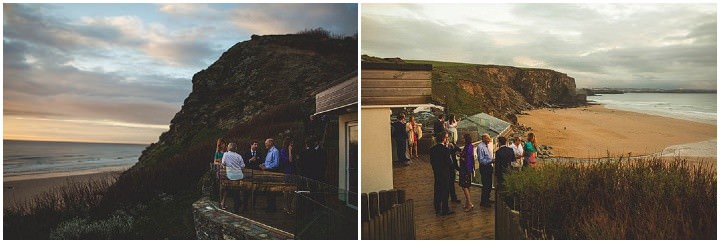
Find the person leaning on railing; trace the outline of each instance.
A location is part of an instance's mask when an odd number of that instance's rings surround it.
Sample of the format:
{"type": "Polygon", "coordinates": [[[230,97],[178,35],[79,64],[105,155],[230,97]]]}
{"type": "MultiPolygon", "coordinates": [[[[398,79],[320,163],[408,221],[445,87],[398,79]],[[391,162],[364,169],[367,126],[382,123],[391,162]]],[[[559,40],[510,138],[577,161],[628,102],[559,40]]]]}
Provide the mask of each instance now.
{"type": "MultiPolygon", "coordinates": [[[[237,145],[234,143],[228,143],[228,151],[224,154],[222,158],[221,163],[226,169],[226,173],[223,177],[223,179],[230,180],[240,180],[244,178],[242,170],[245,166],[242,156],[237,153],[237,145]]],[[[237,213],[240,207],[240,191],[233,191],[233,212],[237,213]]],[[[227,196],[227,191],[229,190],[224,190],[220,204],[223,209],[225,209],[225,200],[227,196]]]]}

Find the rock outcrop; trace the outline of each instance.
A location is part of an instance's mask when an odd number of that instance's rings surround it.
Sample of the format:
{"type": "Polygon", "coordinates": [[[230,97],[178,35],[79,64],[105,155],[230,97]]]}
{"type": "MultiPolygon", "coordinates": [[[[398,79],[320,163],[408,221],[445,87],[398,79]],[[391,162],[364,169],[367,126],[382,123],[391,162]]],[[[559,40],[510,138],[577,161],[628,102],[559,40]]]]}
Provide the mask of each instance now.
{"type": "Polygon", "coordinates": [[[357,38],[336,38],[327,33],[311,33],[286,35],[252,36],[251,40],[238,43],[225,52],[218,60],[206,69],[195,74],[192,79],[193,90],[185,100],[181,109],[170,122],[170,129],[159,137],[159,141],[146,148],[135,165],[123,173],[104,198],[106,208],[113,209],[115,204],[131,204],[148,200],[161,193],[176,194],[180,193],[196,195],[201,177],[208,171],[214,149],[215,138],[225,137],[245,148],[252,139],[262,140],[303,126],[303,119],[314,113],[314,94],[340,82],[350,74],[357,74],[357,38]]]}
{"type": "MultiPolygon", "coordinates": [[[[351,38],[337,39],[324,36],[296,34],[288,35],[253,36],[251,40],[236,44],[227,51],[214,63],[206,69],[195,74],[192,79],[193,88],[181,109],[171,121],[169,130],[161,135],[158,142],[145,150],[138,164],[143,163],[156,151],[169,144],[188,144],[197,133],[206,128],[227,131],[267,111],[270,107],[295,101],[301,101],[314,98],[313,93],[328,86],[342,76],[357,70],[357,40],[351,38]]],[[[315,107],[305,107],[311,110],[315,107]]]]}
{"type": "MultiPolygon", "coordinates": [[[[508,121],[516,122],[515,115],[525,110],[542,107],[571,107],[579,104],[576,95],[575,79],[566,74],[547,69],[522,68],[507,66],[454,63],[427,61],[405,61],[409,63],[424,63],[433,64],[433,74],[432,79],[434,100],[446,104],[452,114],[470,115],[483,112],[508,121]]],[[[363,56],[363,61],[376,62],[389,62],[394,63],[403,62],[398,58],[380,58],[363,56]]]]}

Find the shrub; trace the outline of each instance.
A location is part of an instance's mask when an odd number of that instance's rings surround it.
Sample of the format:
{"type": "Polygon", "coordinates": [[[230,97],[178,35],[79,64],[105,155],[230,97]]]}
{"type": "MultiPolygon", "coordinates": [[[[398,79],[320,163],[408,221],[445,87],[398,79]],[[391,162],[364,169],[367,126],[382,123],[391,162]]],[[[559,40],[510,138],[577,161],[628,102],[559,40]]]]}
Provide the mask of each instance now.
{"type": "Polygon", "coordinates": [[[716,239],[717,181],[715,169],[704,165],[692,165],[682,158],[668,161],[658,158],[638,159],[628,162],[615,161],[591,163],[547,163],[534,169],[513,172],[506,176],[506,184],[500,193],[506,203],[521,212],[521,225],[528,230],[531,238],[578,239],[716,239]]]}
{"type": "Polygon", "coordinates": [[[73,218],[67,221],[60,223],[58,227],[50,233],[50,239],[57,240],[69,240],[92,239],[129,239],[131,234],[134,220],[132,216],[129,216],[119,211],[117,213],[108,219],[95,221],[83,218],[73,218]]]}

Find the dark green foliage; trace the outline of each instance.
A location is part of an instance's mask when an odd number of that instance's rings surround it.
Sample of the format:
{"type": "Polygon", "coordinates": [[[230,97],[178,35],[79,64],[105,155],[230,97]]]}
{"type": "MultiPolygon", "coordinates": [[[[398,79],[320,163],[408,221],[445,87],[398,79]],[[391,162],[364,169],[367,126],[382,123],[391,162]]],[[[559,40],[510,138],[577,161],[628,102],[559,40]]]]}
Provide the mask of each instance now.
{"type": "Polygon", "coordinates": [[[501,193],[508,204],[521,212],[521,222],[534,238],[575,239],[716,239],[717,181],[715,169],[704,165],[690,165],[684,160],[664,161],[658,158],[640,159],[630,162],[564,163],[547,163],[537,168],[512,173],[507,176],[505,188],[501,193]]]}
{"type": "Polygon", "coordinates": [[[55,188],[50,191],[34,197],[29,201],[25,203],[12,205],[8,208],[4,209],[3,218],[4,239],[48,239],[51,229],[63,220],[72,217],[90,217],[92,209],[98,206],[111,182],[107,180],[95,180],[84,183],[78,183],[61,186],[55,188]]]}
{"type": "Polygon", "coordinates": [[[72,240],[95,239],[113,240],[114,239],[133,239],[132,231],[134,219],[120,211],[108,219],[104,220],[95,220],[95,221],[83,218],[74,218],[63,222],[54,230],[50,233],[50,239],[55,240],[72,240]]]}

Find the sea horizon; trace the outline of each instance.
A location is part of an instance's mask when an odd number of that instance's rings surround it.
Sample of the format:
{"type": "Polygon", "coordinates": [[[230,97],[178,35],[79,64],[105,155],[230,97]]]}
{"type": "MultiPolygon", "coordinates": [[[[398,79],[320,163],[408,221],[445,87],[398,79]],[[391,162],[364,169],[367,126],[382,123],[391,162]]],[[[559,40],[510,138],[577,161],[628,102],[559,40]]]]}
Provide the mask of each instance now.
{"type": "Polygon", "coordinates": [[[717,125],[717,94],[713,93],[625,93],[623,94],[603,94],[596,96],[591,96],[587,97],[588,101],[593,101],[604,106],[606,108],[660,116],[717,125]]]}
{"type": "Polygon", "coordinates": [[[3,181],[7,181],[69,176],[127,170],[134,165],[147,145],[136,144],[71,142],[57,141],[41,141],[13,140],[3,139],[3,181]]]}

